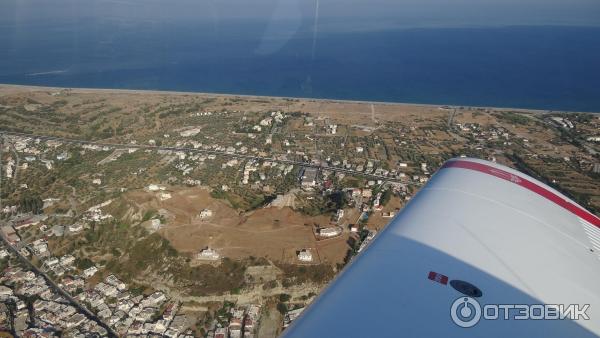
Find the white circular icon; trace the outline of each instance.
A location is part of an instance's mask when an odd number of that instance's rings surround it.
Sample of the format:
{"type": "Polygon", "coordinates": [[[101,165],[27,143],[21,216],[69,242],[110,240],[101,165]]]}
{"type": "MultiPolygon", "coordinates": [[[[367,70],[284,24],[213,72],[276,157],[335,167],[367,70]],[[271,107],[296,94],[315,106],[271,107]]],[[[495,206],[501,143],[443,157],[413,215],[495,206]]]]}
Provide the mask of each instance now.
{"type": "Polygon", "coordinates": [[[460,297],[453,302],[451,309],[451,317],[454,323],[459,326],[463,328],[469,328],[475,326],[479,322],[482,313],[480,304],[475,299],[468,297],[460,297]]]}

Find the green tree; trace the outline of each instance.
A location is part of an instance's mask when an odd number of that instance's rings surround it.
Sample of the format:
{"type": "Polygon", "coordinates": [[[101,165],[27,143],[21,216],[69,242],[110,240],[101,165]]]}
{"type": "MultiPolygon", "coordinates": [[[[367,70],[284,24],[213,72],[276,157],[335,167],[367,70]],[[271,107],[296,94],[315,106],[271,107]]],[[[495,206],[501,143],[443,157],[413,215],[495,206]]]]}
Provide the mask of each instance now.
{"type": "Polygon", "coordinates": [[[277,309],[282,315],[286,313],[287,312],[287,308],[286,304],[279,302],[277,305],[277,309]]]}

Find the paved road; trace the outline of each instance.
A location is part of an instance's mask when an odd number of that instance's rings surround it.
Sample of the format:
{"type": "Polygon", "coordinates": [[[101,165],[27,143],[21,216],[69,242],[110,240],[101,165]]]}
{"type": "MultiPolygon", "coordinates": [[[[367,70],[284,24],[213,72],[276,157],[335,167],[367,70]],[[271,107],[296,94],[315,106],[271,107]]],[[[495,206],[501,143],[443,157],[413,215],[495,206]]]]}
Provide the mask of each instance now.
{"type": "Polygon", "coordinates": [[[25,257],[14,247],[6,240],[3,233],[0,233],[1,238],[7,248],[20,258],[28,267],[38,275],[43,276],[47,283],[58,293],[66,299],[75,307],[82,313],[92,320],[96,322],[101,326],[107,330],[109,337],[117,337],[117,335],[107,324],[102,321],[95,315],[65,291],[57,285],[54,282],[47,274],[40,270],[34,265],[25,257]]]}
{"type": "Polygon", "coordinates": [[[372,178],[385,181],[406,184],[411,184],[392,177],[365,173],[355,170],[313,163],[268,157],[264,157],[249,155],[230,153],[222,151],[192,148],[180,147],[174,147],[128,144],[96,142],[86,140],[72,139],[50,136],[13,132],[0,130],[0,135],[16,136],[34,138],[47,141],[49,140],[75,144],[88,145],[95,145],[103,147],[126,149],[132,148],[137,149],[162,150],[167,151],[179,151],[193,153],[211,154],[221,156],[242,159],[268,161],[279,163],[316,168],[322,170],[327,170],[335,172],[340,172],[363,177],[372,178]]]}

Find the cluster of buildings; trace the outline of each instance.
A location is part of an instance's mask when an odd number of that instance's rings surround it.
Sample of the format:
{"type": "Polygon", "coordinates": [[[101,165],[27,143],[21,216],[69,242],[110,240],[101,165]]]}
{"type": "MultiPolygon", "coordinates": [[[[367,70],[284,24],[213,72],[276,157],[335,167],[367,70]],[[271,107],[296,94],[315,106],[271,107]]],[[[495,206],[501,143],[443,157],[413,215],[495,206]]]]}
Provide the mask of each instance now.
{"type": "Polygon", "coordinates": [[[316,187],[317,185],[317,176],[318,172],[317,168],[307,167],[302,167],[299,173],[300,183],[302,188],[305,189],[312,189],[316,187]]]}
{"type": "Polygon", "coordinates": [[[48,218],[44,215],[38,215],[22,214],[18,214],[12,218],[7,222],[8,225],[12,225],[13,228],[18,231],[29,227],[33,225],[36,225],[48,218]]]}
{"type": "Polygon", "coordinates": [[[98,270],[95,265],[83,270],[81,275],[72,274],[63,278],[59,285],[63,290],[69,293],[88,308],[94,312],[98,318],[113,329],[118,335],[157,335],[172,338],[186,336],[189,328],[189,322],[186,316],[177,315],[180,303],[169,301],[163,292],[158,291],[148,295],[135,295],[128,290],[128,286],[115,275],[109,275],[103,280],[92,286],[88,279],[95,275],[98,270]]]}
{"type": "Polygon", "coordinates": [[[245,166],[244,168],[243,175],[242,183],[244,184],[248,184],[249,183],[250,175],[254,172],[258,170],[259,168],[257,161],[248,161],[245,166]]]}
{"type": "Polygon", "coordinates": [[[284,315],[283,326],[283,328],[287,328],[304,310],[306,308],[302,307],[298,308],[287,311],[284,315]]]}
{"type": "MultiPolygon", "coordinates": [[[[39,139],[35,139],[28,137],[22,137],[10,136],[7,137],[17,153],[23,153],[27,155],[19,166],[16,165],[18,161],[9,156],[7,163],[2,172],[8,178],[13,178],[18,170],[26,170],[29,166],[29,164],[38,160],[49,170],[52,170],[54,161],[49,153],[62,145],[62,142],[51,140],[43,142],[39,139]]],[[[69,157],[68,153],[62,152],[54,156],[59,160],[64,160],[69,157]]]]}
{"type": "MultiPolygon", "coordinates": [[[[210,141],[199,142],[199,135],[205,130],[193,126],[178,130],[176,135],[186,139],[175,140],[177,148],[191,145],[194,149],[203,149],[215,153],[201,154],[179,150],[163,150],[157,151],[183,176],[190,176],[198,165],[217,158],[217,152],[230,155],[241,154],[254,154],[263,158],[245,160],[237,158],[227,159],[222,165],[222,169],[239,168],[242,175],[237,184],[257,186],[263,181],[291,173],[295,165],[279,160],[299,160],[319,166],[324,169],[300,166],[297,181],[306,194],[333,192],[335,186],[346,174],[359,173],[375,175],[381,178],[368,180],[363,187],[346,189],[346,193],[361,212],[360,220],[365,221],[373,211],[381,212],[384,218],[394,217],[395,211],[383,212],[383,196],[379,189],[387,177],[418,185],[425,183],[430,178],[430,166],[425,159],[404,157],[388,167],[377,160],[365,158],[372,155],[374,145],[364,141],[355,142],[347,150],[357,158],[329,157],[322,161],[311,157],[299,146],[304,139],[293,134],[282,137],[273,131],[286,117],[282,112],[273,112],[252,122],[251,132],[238,133],[234,136],[245,140],[223,145],[210,141]],[[260,149],[261,145],[252,140],[261,135],[256,133],[268,130],[272,132],[262,134],[266,139],[265,144],[283,151],[279,154],[266,154],[260,149]],[[342,173],[334,168],[349,170],[342,173]],[[274,140],[283,143],[273,145],[274,140]]],[[[55,257],[49,252],[47,242],[41,239],[26,245],[28,252],[39,258],[44,270],[60,277],[60,287],[91,309],[99,319],[121,335],[151,335],[171,337],[184,337],[190,335],[189,322],[184,315],[177,315],[180,305],[167,299],[165,294],[158,292],[145,296],[134,294],[116,275],[109,275],[96,284],[98,268],[92,266],[82,270],[75,267],[75,257],[68,255],[55,257]]],[[[22,331],[54,327],[66,332],[77,332],[85,335],[93,330],[103,330],[95,321],[76,311],[76,307],[56,300],[57,296],[40,276],[29,270],[16,273],[8,270],[3,276],[18,279],[17,288],[0,287],[0,297],[17,297],[13,306],[10,302],[0,304],[0,327],[5,316],[12,316],[12,307],[19,309],[19,323],[34,322],[35,326],[25,325],[22,331]],[[34,320],[26,310],[22,298],[30,295],[40,297],[33,305],[34,320]]],[[[24,165],[38,161],[51,170],[55,161],[64,161],[71,155],[61,148],[61,142],[19,137],[10,137],[17,151],[26,153],[24,165]]],[[[230,310],[226,323],[216,325],[208,334],[212,337],[251,337],[259,315],[260,306],[230,310]]],[[[504,128],[496,126],[484,129],[476,123],[455,124],[457,132],[469,136],[474,150],[486,149],[489,142],[510,145],[514,136],[504,128]]],[[[83,216],[84,221],[65,227],[71,234],[83,231],[86,222],[101,221],[113,216],[103,213],[101,205],[90,208],[83,216]]],[[[339,209],[332,218],[331,224],[318,229],[317,235],[323,238],[340,236],[345,229],[339,225],[344,217],[344,209],[339,209]]],[[[0,228],[6,239],[13,245],[19,244],[18,226],[27,227],[26,223],[0,228]]],[[[215,249],[205,248],[196,254],[197,260],[218,261],[222,257],[215,249]]],[[[157,184],[151,184],[146,188],[163,201],[172,197],[165,187],[157,184]]],[[[297,252],[297,260],[303,263],[314,262],[316,255],[310,249],[303,249],[297,252]]],[[[409,200],[405,185],[385,183],[387,187],[409,200]]],[[[574,124],[566,118],[551,118],[559,128],[572,129],[574,124]]],[[[5,175],[13,178],[18,166],[12,156],[6,166],[5,175]]],[[[301,307],[285,313],[285,327],[302,312],[301,307]]],[[[373,240],[377,232],[369,231],[358,248],[359,253],[373,240]]],[[[112,147],[83,144],[84,151],[110,151],[112,147]]],[[[328,123],[325,128],[329,135],[338,135],[338,125],[328,123]]],[[[203,221],[213,216],[211,209],[203,209],[199,216],[203,221]]],[[[114,161],[127,151],[114,151],[106,162],[114,161]]],[[[190,185],[200,185],[200,180],[189,178],[183,181],[190,185]]],[[[210,117],[212,112],[194,113],[193,117],[210,117]]],[[[304,126],[314,127],[313,118],[306,117],[304,126]]],[[[151,221],[154,231],[161,226],[160,220],[155,219],[151,221]]],[[[8,251],[0,249],[0,258],[11,256],[8,251]]],[[[94,178],[91,184],[102,185],[102,179],[94,178]]],[[[6,213],[17,211],[16,207],[1,210],[6,213]]],[[[351,232],[359,232],[359,225],[352,225],[351,232]]],[[[406,145],[408,141],[397,139],[398,145],[406,145]]],[[[149,140],[148,144],[157,145],[156,140],[149,140]]],[[[600,138],[588,139],[599,143],[600,138]]],[[[223,192],[230,188],[223,185],[223,192]]],[[[164,139],[171,138],[166,133],[164,139]]],[[[129,148],[130,153],[137,149],[129,148]]],[[[305,135],[311,141],[315,140],[305,135]]]]}
{"type": "Polygon", "coordinates": [[[11,245],[13,245],[17,244],[21,240],[19,236],[13,226],[9,225],[3,225],[0,228],[0,232],[1,230],[2,234],[11,245]]]}
{"type": "MultiPolygon", "coordinates": [[[[174,338],[192,337],[191,324],[188,316],[178,314],[180,307],[178,302],[169,301],[164,293],[159,291],[146,295],[132,293],[126,284],[115,275],[110,275],[98,282],[96,276],[99,270],[96,266],[88,266],[82,269],[76,267],[76,259],[71,253],[58,257],[53,256],[44,237],[34,240],[19,248],[20,243],[18,235],[13,226],[7,225],[1,228],[6,239],[14,239],[10,242],[24,258],[34,255],[39,263],[39,272],[24,270],[17,266],[12,266],[2,272],[0,279],[0,298],[9,310],[5,312],[9,329],[26,336],[28,332],[40,332],[51,337],[60,335],[74,337],[108,336],[107,327],[120,336],[146,336],[151,335],[174,338]],[[52,277],[57,285],[48,285],[44,271],[52,277]],[[73,298],[67,299],[56,290],[64,292],[73,298]],[[34,303],[27,303],[31,297],[35,297],[34,303]],[[80,311],[81,307],[91,312],[80,311]]],[[[11,256],[10,249],[0,249],[0,260],[8,260],[11,256]]],[[[103,203],[88,210],[95,211],[109,203],[103,203]]],[[[2,310],[0,306],[0,328],[2,325],[2,310]]]]}
{"type": "Polygon", "coordinates": [[[214,327],[208,333],[207,337],[212,338],[253,338],[260,318],[261,308],[259,305],[251,304],[244,307],[231,307],[228,312],[227,316],[222,316],[219,320],[214,323],[214,327]]]}
{"type": "Polygon", "coordinates": [[[561,117],[551,117],[550,120],[557,126],[566,129],[573,129],[574,127],[574,125],[569,119],[561,117]]]}
{"type": "MultiPolygon", "coordinates": [[[[129,291],[127,285],[114,275],[109,275],[102,281],[98,283],[92,288],[86,289],[75,295],[81,302],[85,304],[96,313],[96,315],[120,335],[147,335],[154,334],[169,337],[178,337],[188,329],[186,318],[178,318],[177,314],[179,303],[169,301],[163,292],[158,291],[146,296],[142,295],[135,295],[129,291]]],[[[70,280],[64,284],[73,284],[75,280],[70,280]]]]}
{"type": "Polygon", "coordinates": [[[57,257],[49,257],[43,261],[42,265],[42,269],[48,272],[53,272],[55,276],[63,276],[65,273],[75,269],[74,263],[75,261],[75,257],[69,254],[67,254],[59,258],[57,257]]]}
{"type": "MultiPolygon", "coordinates": [[[[111,274],[94,285],[88,280],[98,272],[98,267],[90,266],[82,271],[80,275],[71,274],[62,278],[59,285],[62,289],[70,294],[82,304],[95,313],[98,318],[120,335],[149,335],[154,334],[172,338],[179,337],[185,337],[189,327],[187,317],[177,315],[179,304],[168,300],[165,293],[158,291],[148,295],[134,295],[129,289],[127,285],[116,276],[111,274]]],[[[63,256],[59,261],[60,265],[68,256],[63,256]]]]}
{"type": "Polygon", "coordinates": [[[375,237],[377,233],[377,231],[373,230],[369,230],[368,234],[364,240],[362,242],[359,247],[358,251],[359,253],[366,248],[369,244],[375,237]]]}
{"type": "MultiPolygon", "coordinates": [[[[30,336],[56,337],[65,336],[73,337],[106,336],[108,331],[95,320],[89,317],[68,300],[58,293],[49,285],[43,276],[33,271],[23,268],[16,263],[3,270],[0,277],[0,313],[0,327],[14,332],[19,336],[25,337],[30,336]]],[[[10,252],[4,259],[15,258],[10,252]]]]}
{"type": "MultiPolygon", "coordinates": [[[[261,188],[261,182],[271,178],[284,177],[294,169],[294,165],[283,163],[274,163],[264,158],[268,156],[275,159],[290,160],[298,160],[297,156],[302,156],[302,162],[316,162],[310,155],[306,155],[304,151],[291,153],[289,149],[280,155],[268,154],[258,147],[253,147],[251,142],[247,144],[242,140],[230,145],[211,144],[199,142],[197,136],[205,131],[200,127],[194,126],[189,126],[175,131],[184,139],[174,140],[175,146],[184,148],[190,145],[195,149],[199,149],[216,152],[212,154],[204,154],[189,152],[182,150],[170,150],[162,149],[157,152],[167,157],[165,163],[173,162],[172,166],[185,177],[191,175],[193,171],[206,160],[216,159],[218,152],[230,154],[244,154],[248,153],[260,156],[253,160],[242,161],[238,159],[233,159],[234,166],[242,165],[243,170],[242,185],[253,183],[252,187],[261,188]]],[[[32,160],[42,159],[48,151],[60,152],[53,157],[64,159],[68,157],[68,153],[59,147],[64,144],[59,141],[43,141],[38,138],[8,136],[12,142],[18,145],[17,149],[23,152],[32,160]]],[[[316,161],[323,165],[341,168],[362,173],[377,175],[384,177],[397,178],[405,174],[399,170],[390,170],[376,166],[375,161],[371,160],[361,163],[355,159],[350,160],[346,159],[333,160],[329,158],[324,161],[316,161]]],[[[326,170],[319,171],[315,168],[301,168],[300,177],[300,185],[307,190],[315,189],[319,184],[319,174],[327,175],[326,170]]],[[[275,127],[282,123],[287,117],[283,112],[275,111],[256,123],[257,127],[275,127]]],[[[82,144],[83,151],[103,151],[116,150],[108,157],[115,158],[113,154],[118,150],[113,147],[90,144],[82,144]]],[[[158,199],[163,200],[171,199],[171,194],[163,190],[156,184],[149,186],[148,190],[158,192],[158,199]]],[[[100,214],[99,210],[89,217],[94,220],[99,220],[109,216],[100,214]]],[[[327,124],[328,133],[335,134],[338,127],[336,124],[327,124]]],[[[104,181],[96,177],[90,180],[92,184],[101,185],[104,181]]],[[[367,183],[374,185],[380,183],[374,180],[367,183]]],[[[339,179],[343,177],[344,173],[338,172],[339,179]]],[[[264,137],[272,138],[272,134],[265,134],[264,137]]],[[[155,151],[147,148],[146,152],[155,151]]],[[[417,182],[424,182],[421,178],[417,182]]],[[[131,140],[132,144],[138,143],[131,140]]],[[[137,149],[132,145],[132,150],[137,149]]],[[[227,166],[229,162],[222,164],[227,166]]],[[[247,133],[252,135],[256,133],[247,133]]]]}

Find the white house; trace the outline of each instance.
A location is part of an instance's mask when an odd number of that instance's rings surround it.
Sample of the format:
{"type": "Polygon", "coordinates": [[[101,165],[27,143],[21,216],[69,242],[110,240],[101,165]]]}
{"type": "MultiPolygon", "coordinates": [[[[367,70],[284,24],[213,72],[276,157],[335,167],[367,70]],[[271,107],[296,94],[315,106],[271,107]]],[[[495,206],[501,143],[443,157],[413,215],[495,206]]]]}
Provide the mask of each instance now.
{"type": "Polygon", "coordinates": [[[161,228],[161,220],[159,219],[152,219],[151,222],[151,229],[155,231],[156,231],[161,228]]]}
{"type": "Polygon", "coordinates": [[[68,153],[66,152],[64,152],[56,156],[57,160],[62,160],[60,161],[68,159],[70,157],[68,153]]]}
{"type": "Polygon", "coordinates": [[[338,209],[336,213],[335,217],[338,222],[343,218],[344,214],[344,210],[342,209],[338,209]]]}
{"type": "Polygon", "coordinates": [[[212,210],[208,209],[203,209],[200,213],[200,217],[201,219],[205,219],[209,218],[213,216],[213,214],[212,210]]]}
{"type": "Polygon", "coordinates": [[[72,265],[75,261],[75,257],[72,255],[67,254],[67,255],[62,256],[60,260],[60,264],[63,266],[68,266],[72,265]]]}
{"type": "Polygon", "coordinates": [[[323,237],[333,237],[338,235],[341,234],[342,230],[340,227],[330,227],[326,228],[323,228],[319,229],[319,235],[323,237]]]}
{"type": "Polygon", "coordinates": [[[157,185],[158,184],[150,184],[147,188],[148,191],[154,191],[165,190],[165,187],[157,185]]]}
{"type": "Polygon", "coordinates": [[[272,122],[273,119],[270,117],[268,117],[266,118],[262,120],[261,120],[259,124],[262,126],[270,126],[272,122]]]}
{"type": "Polygon", "coordinates": [[[13,294],[13,292],[11,288],[1,285],[0,286],[0,299],[7,299],[7,298],[12,296],[13,294]]]}
{"type": "Polygon", "coordinates": [[[298,254],[298,259],[303,262],[311,262],[313,259],[312,254],[309,249],[302,249],[298,254]]]}
{"type": "Polygon", "coordinates": [[[301,175],[301,186],[304,188],[311,188],[315,186],[316,186],[317,178],[317,169],[315,168],[304,168],[301,175]]]}
{"type": "Polygon", "coordinates": [[[69,231],[74,233],[77,232],[81,231],[83,228],[83,224],[81,223],[77,223],[73,224],[68,227],[69,231]]]}
{"type": "Polygon", "coordinates": [[[189,137],[197,135],[201,130],[201,128],[197,127],[199,128],[193,128],[180,132],[180,136],[185,137],[189,137]]]}
{"type": "Polygon", "coordinates": [[[587,138],[587,141],[594,142],[600,142],[600,136],[591,136],[587,138]]]}
{"type": "Polygon", "coordinates": [[[44,263],[47,267],[51,267],[56,265],[59,264],[59,259],[55,257],[50,257],[52,258],[48,258],[44,263]]]}
{"type": "Polygon", "coordinates": [[[92,277],[98,270],[98,268],[94,266],[88,268],[83,271],[83,275],[87,278],[92,277]]]}
{"type": "Polygon", "coordinates": [[[170,193],[166,192],[162,192],[159,194],[159,198],[162,202],[163,201],[170,199],[172,197],[170,193]]]}
{"type": "Polygon", "coordinates": [[[220,259],[220,255],[213,249],[209,248],[208,248],[201,250],[197,255],[197,259],[202,260],[218,260],[220,259]]]}

